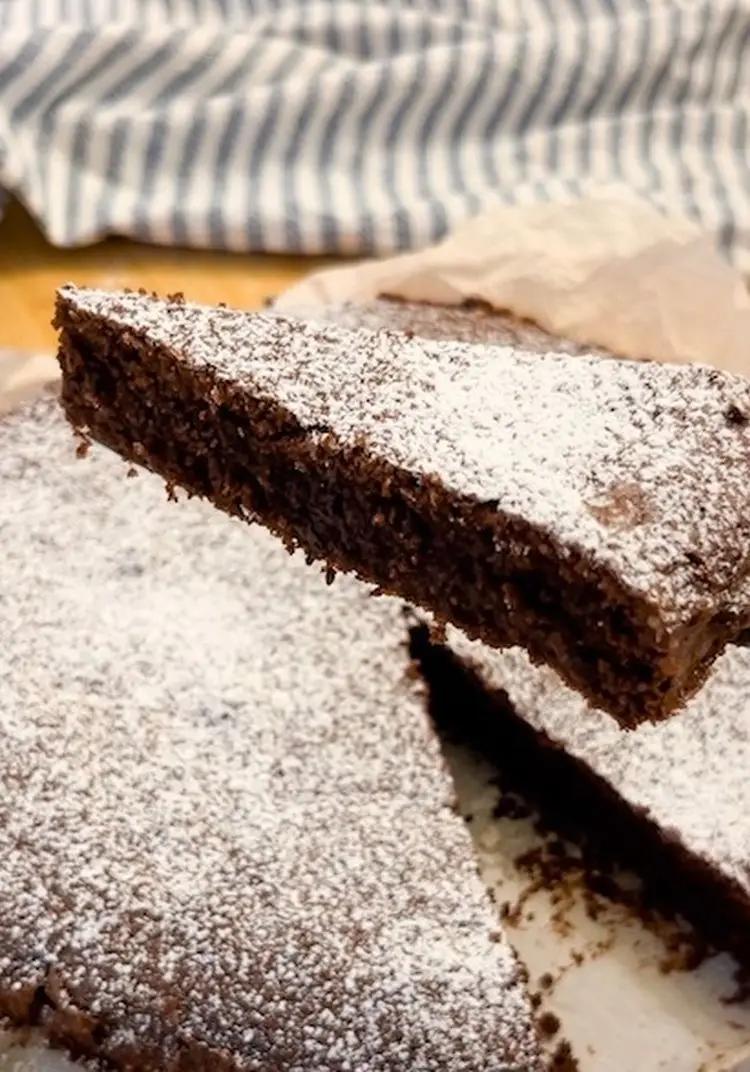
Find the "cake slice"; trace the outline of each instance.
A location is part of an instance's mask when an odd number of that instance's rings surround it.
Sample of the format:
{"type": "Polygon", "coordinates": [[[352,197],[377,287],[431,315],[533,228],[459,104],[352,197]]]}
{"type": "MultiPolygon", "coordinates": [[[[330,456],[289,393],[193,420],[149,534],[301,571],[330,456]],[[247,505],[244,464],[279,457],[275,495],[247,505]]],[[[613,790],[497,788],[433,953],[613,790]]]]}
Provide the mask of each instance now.
{"type": "Polygon", "coordinates": [[[362,331],[156,299],[143,294],[112,294],[66,287],[60,292],[57,315],[65,408],[74,426],[231,513],[259,520],[332,570],[349,570],[430,610],[494,646],[522,645],[628,726],[668,716],[700,684],[716,656],[750,619],[750,385],[740,378],[698,366],[673,366],[410,338],[402,333],[362,331]]]}
{"type": "Polygon", "coordinates": [[[126,481],[120,460],[96,447],[80,462],[57,401],[50,396],[0,422],[0,612],[3,640],[0,662],[0,1013],[19,1024],[37,1023],[52,1043],[120,1070],[268,1072],[365,1070],[369,1072],[538,1072],[544,1065],[521,972],[477,876],[468,832],[451,807],[452,786],[408,664],[401,606],[373,598],[352,578],[333,589],[260,528],[249,532],[196,501],[174,510],[151,474],[126,481]]]}
{"type": "Polygon", "coordinates": [[[612,861],[633,868],[645,880],[648,898],[687,917],[714,946],[733,952],[747,966],[750,961],[750,649],[729,645],[699,692],[689,701],[680,717],[625,732],[608,714],[593,708],[548,668],[534,666],[522,649],[493,650],[449,627],[446,645],[431,641],[426,626],[413,630],[413,651],[430,687],[433,715],[446,726],[462,727],[479,747],[496,758],[509,786],[539,808],[549,826],[592,844],[612,861]]]}

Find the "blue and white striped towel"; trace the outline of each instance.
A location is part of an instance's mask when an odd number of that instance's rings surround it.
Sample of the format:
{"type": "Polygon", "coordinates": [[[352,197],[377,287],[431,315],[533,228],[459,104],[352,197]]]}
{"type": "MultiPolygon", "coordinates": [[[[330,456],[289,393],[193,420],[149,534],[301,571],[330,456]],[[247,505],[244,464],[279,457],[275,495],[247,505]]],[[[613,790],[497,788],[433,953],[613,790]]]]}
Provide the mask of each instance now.
{"type": "Polygon", "coordinates": [[[383,252],[426,244],[466,216],[499,203],[525,203],[589,193],[602,183],[623,183],[663,210],[685,213],[713,233],[742,269],[750,270],[750,0],[302,0],[0,0],[0,187],[19,195],[58,245],[86,243],[112,231],[157,242],[256,250],[383,252]]]}

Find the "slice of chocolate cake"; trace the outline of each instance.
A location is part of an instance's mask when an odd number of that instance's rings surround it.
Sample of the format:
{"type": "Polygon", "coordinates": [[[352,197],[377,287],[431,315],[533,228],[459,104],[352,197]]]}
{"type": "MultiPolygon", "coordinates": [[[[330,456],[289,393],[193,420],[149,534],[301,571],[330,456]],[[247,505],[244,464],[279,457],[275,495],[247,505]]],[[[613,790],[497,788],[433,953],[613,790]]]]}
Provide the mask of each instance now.
{"type": "Polygon", "coordinates": [[[429,683],[434,716],[446,726],[457,727],[496,759],[507,785],[541,808],[546,824],[592,847],[599,857],[634,868],[646,882],[646,898],[689,918],[716,947],[730,950],[750,966],[750,649],[729,646],[716,663],[707,682],[689,702],[680,717],[625,733],[606,713],[593,708],[548,668],[534,666],[522,649],[493,650],[449,627],[446,645],[430,642],[426,627],[413,631],[413,650],[429,683]]]}
{"type": "Polygon", "coordinates": [[[384,589],[412,600],[495,646],[520,644],[628,725],[669,715],[702,681],[715,656],[750,622],[750,383],[707,367],[673,366],[410,338],[401,333],[370,332],[158,300],[142,294],[112,294],[66,287],[60,293],[57,315],[65,408],[74,426],[233,514],[260,519],[287,541],[336,570],[353,570],[384,589]]]}
{"type": "Polygon", "coordinates": [[[389,600],[373,600],[358,582],[346,578],[333,589],[259,527],[251,532],[197,502],[169,507],[160,481],[147,474],[128,481],[121,461],[98,447],[78,461],[58,401],[50,396],[0,422],[0,898],[0,1012],[17,1023],[36,1023],[56,1046],[103,1059],[103,1067],[146,1072],[269,1072],[366,1070],[370,1072],[531,1072],[543,1067],[520,967],[499,929],[476,873],[468,834],[451,807],[452,787],[423,709],[422,686],[409,677],[401,607],[389,600]]]}

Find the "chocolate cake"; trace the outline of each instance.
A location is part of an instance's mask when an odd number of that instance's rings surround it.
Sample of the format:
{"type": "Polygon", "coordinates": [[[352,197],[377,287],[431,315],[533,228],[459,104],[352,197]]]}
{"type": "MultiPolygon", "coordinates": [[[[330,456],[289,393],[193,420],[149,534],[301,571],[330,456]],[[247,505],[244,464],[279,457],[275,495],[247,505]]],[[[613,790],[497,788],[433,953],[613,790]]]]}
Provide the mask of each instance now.
{"type": "Polygon", "coordinates": [[[601,856],[635,869],[645,881],[647,900],[688,917],[714,946],[734,952],[745,965],[750,965],[750,649],[730,645],[716,662],[708,680],[679,717],[625,732],[609,715],[593,708],[548,668],[534,666],[522,649],[493,650],[449,627],[446,645],[430,642],[427,627],[414,629],[413,650],[430,686],[433,715],[447,727],[458,728],[496,760],[510,787],[537,806],[550,826],[594,846],[601,856]]]}
{"type": "Polygon", "coordinates": [[[333,588],[260,528],[250,531],[196,501],[175,509],[165,501],[162,483],[148,473],[128,481],[122,461],[96,446],[80,461],[56,398],[46,397],[0,422],[0,737],[0,1012],[17,1023],[39,1025],[53,1043],[121,1070],[396,1072],[409,1068],[426,1072],[537,1072],[543,1064],[519,965],[498,927],[475,870],[468,834],[451,807],[452,786],[424,711],[421,685],[409,676],[402,608],[390,599],[375,600],[352,578],[333,588]]]}
{"type": "Polygon", "coordinates": [[[410,599],[495,646],[520,644],[628,726],[669,715],[700,684],[715,657],[750,621],[750,383],[707,367],[663,365],[411,338],[400,332],[371,332],[159,300],[143,294],[111,294],[66,287],[60,293],[57,316],[65,409],[74,426],[233,514],[259,520],[332,570],[353,570],[382,589],[410,599]]]}

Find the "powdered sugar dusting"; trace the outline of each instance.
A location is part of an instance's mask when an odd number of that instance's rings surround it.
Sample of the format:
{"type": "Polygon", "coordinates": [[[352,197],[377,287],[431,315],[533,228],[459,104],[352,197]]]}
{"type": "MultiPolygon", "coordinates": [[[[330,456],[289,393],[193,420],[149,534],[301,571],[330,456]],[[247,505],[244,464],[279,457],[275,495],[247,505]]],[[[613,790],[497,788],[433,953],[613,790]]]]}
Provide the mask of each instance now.
{"type": "Polygon", "coordinates": [[[428,339],[443,340],[447,339],[470,343],[509,346],[526,351],[542,353],[551,352],[578,354],[606,353],[584,349],[580,344],[552,335],[537,325],[508,313],[497,312],[482,305],[452,306],[400,300],[379,299],[359,304],[349,303],[294,307],[285,305],[283,315],[323,323],[333,323],[349,330],[396,330],[428,339]]]}
{"type": "Polygon", "coordinates": [[[476,876],[467,835],[450,808],[451,786],[424,714],[419,686],[407,679],[401,609],[393,600],[372,600],[358,583],[344,579],[332,588],[260,529],[249,530],[197,502],[168,506],[161,481],[146,474],[127,481],[122,461],[97,447],[81,462],[56,402],[48,397],[0,424],[0,616],[0,730],[4,742],[0,770],[0,989],[47,983],[61,1005],[89,1011],[103,1026],[102,1049],[125,1063],[144,1046],[152,1046],[164,1068],[186,1047],[202,1047],[242,1070],[471,1072],[537,1068],[540,1060],[517,963],[506,941],[488,941],[494,921],[476,876]]]}
{"type": "Polygon", "coordinates": [[[646,813],[667,835],[680,841],[687,850],[708,863],[750,895],[750,649],[729,646],[717,661],[706,684],[677,717],[657,724],[644,723],[631,731],[623,731],[610,716],[591,707],[579,694],[565,686],[552,670],[534,666],[521,648],[500,652],[470,640],[453,627],[449,631],[449,647],[473,664],[488,687],[504,689],[518,714],[611,784],[629,805],[646,813]]]}
{"type": "Polygon", "coordinates": [[[313,324],[152,299],[144,295],[68,289],[62,294],[73,307],[100,316],[172,350],[177,358],[283,404],[304,427],[329,428],[345,444],[365,439],[371,451],[390,463],[437,477],[456,494],[493,504],[542,528],[563,554],[583,552],[614,573],[632,591],[652,600],[656,621],[666,631],[728,607],[730,596],[746,573],[750,551],[750,386],[745,380],[704,367],[636,363],[583,355],[526,353],[513,348],[427,340],[386,332],[351,332],[335,324],[313,324]]]}

